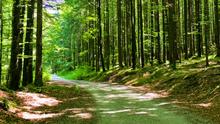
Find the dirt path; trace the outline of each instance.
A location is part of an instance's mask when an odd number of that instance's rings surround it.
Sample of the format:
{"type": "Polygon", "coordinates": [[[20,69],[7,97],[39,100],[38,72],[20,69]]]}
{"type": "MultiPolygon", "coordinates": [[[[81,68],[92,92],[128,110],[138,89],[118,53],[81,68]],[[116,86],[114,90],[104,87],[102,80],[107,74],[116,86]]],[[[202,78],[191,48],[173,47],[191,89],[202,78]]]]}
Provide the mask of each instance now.
{"type": "Polygon", "coordinates": [[[53,74],[53,80],[57,80],[62,82],[67,85],[75,84],[85,88],[91,92],[95,97],[97,101],[97,106],[96,110],[100,113],[98,124],[211,124],[211,122],[191,112],[190,112],[183,108],[175,105],[169,102],[163,100],[159,97],[163,97],[161,95],[154,93],[138,93],[132,90],[126,86],[117,85],[113,85],[105,83],[96,83],[84,81],[70,81],[60,78],[53,74]]]}

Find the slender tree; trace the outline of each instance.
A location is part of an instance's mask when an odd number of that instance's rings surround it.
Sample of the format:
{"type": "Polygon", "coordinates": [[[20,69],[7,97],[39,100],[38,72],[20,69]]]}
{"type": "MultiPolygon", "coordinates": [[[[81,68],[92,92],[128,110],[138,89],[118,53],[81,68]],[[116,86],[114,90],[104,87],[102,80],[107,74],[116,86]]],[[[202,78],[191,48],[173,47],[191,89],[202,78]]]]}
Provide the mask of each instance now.
{"type": "Polygon", "coordinates": [[[23,56],[23,52],[24,36],[24,21],[25,17],[26,5],[26,0],[21,0],[20,7],[20,19],[18,27],[19,29],[19,38],[18,36],[19,40],[18,38],[19,42],[19,47],[18,62],[18,69],[19,67],[17,74],[18,72],[19,77],[21,77],[22,72],[23,56]]]}
{"type": "Polygon", "coordinates": [[[3,4],[2,0],[0,2],[0,86],[2,83],[2,53],[3,49],[2,51],[3,46],[2,48],[3,44],[3,11],[2,7],[3,9],[3,4]]]}
{"type": "Polygon", "coordinates": [[[110,44],[110,31],[109,26],[110,28],[109,15],[109,0],[107,0],[105,1],[105,5],[106,9],[105,7],[106,14],[105,21],[106,25],[105,23],[105,61],[107,70],[109,70],[110,64],[110,46],[109,48],[110,44]]]}
{"type": "Polygon", "coordinates": [[[217,53],[217,57],[220,57],[220,28],[219,13],[219,4],[218,0],[214,0],[215,12],[215,38],[217,53]]]}
{"type": "Polygon", "coordinates": [[[10,89],[17,90],[19,87],[20,80],[19,71],[18,59],[19,51],[19,30],[20,14],[20,0],[14,0],[13,3],[12,21],[12,36],[11,53],[10,64],[9,75],[8,73],[9,77],[8,81],[9,87],[10,89]]]}
{"type": "Polygon", "coordinates": [[[99,2],[96,4],[98,4],[97,8],[98,22],[98,39],[97,37],[98,43],[99,55],[97,55],[101,57],[101,61],[103,72],[105,71],[104,59],[102,51],[102,26],[101,11],[101,0],[96,1],[99,2]]]}
{"type": "Polygon", "coordinates": [[[143,10],[142,3],[143,5],[142,0],[139,0],[139,8],[138,6],[139,10],[138,8],[139,12],[138,10],[139,16],[139,31],[140,37],[139,35],[140,39],[139,37],[140,41],[140,52],[141,54],[140,53],[141,57],[141,67],[143,68],[145,64],[145,60],[144,57],[145,59],[144,52],[144,43],[143,28],[143,10]]]}
{"type": "Polygon", "coordinates": [[[151,53],[150,57],[151,55],[150,60],[151,58],[150,62],[152,66],[154,63],[154,9],[153,11],[154,5],[153,0],[150,0],[151,10],[151,24],[150,22],[151,26],[150,28],[151,32],[150,34],[151,36],[150,41],[151,39],[150,46],[150,52],[151,53]]]}
{"type": "Polygon", "coordinates": [[[37,86],[41,86],[43,85],[42,74],[42,70],[43,72],[42,67],[42,14],[43,0],[37,0],[37,31],[36,36],[37,34],[36,39],[36,62],[35,77],[35,85],[37,86]]]}
{"type": "Polygon", "coordinates": [[[176,50],[177,52],[176,45],[176,37],[177,39],[176,34],[177,32],[176,27],[177,29],[176,17],[176,3],[175,1],[177,0],[168,0],[170,6],[169,7],[169,16],[168,14],[169,20],[169,29],[168,33],[169,45],[169,55],[170,65],[174,70],[176,67],[176,50]]]}
{"type": "Polygon", "coordinates": [[[188,0],[184,0],[184,32],[185,30],[184,39],[184,47],[185,55],[185,59],[188,59],[188,14],[187,10],[188,10],[187,6],[188,0]]]}
{"type": "Polygon", "coordinates": [[[131,6],[130,4],[131,8],[131,23],[132,27],[131,25],[132,29],[132,42],[131,40],[132,44],[132,68],[135,69],[136,69],[136,38],[135,25],[136,21],[135,17],[136,19],[135,14],[135,0],[131,0],[130,2],[131,6]]]}
{"type": "Polygon", "coordinates": [[[209,54],[209,44],[208,46],[209,42],[210,33],[209,28],[210,30],[209,24],[209,20],[210,22],[209,17],[209,1],[208,0],[204,0],[205,5],[204,6],[204,17],[205,27],[204,25],[205,31],[205,46],[206,48],[205,49],[206,61],[206,65],[208,68],[209,64],[208,56],[209,54]]]}
{"type": "Polygon", "coordinates": [[[200,6],[201,8],[200,4],[201,6],[200,2],[201,4],[200,0],[196,0],[195,2],[196,16],[197,30],[196,41],[197,39],[197,56],[200,57],[201,57],[202,53],[202,36],[201,33],[202,35],[201,24],[201,16],[200,11],[201,13],[201,9],[200,6]]]}
{"type": "Polygon", "coordinates": [[[123,66],[122,61],[123,60],[122,55],[123,54],[122,51],[122,22],[121,18],[122,20],[121,10],[122,12],[121,7],[122,5],[121,0],[117,0],[117,11],[118,25],[118,59],[119,65],[122,69],[123,66]]]}
{"type": "Polygon", "coordinates": [[[27,86],[25,85],[30,84],[33,82],[33,64],[32,66],[33,60],[33,35],[34,19],[34,10],[35,0],[29,0],[27,4],[28,4],[27,11],[27,21],[26,36],[24,50],[24,56],[25,54],[23,69],[23,86],[27,86]]]}
{"type": "Polygon", "coordinates": [[[157,59],[159,64],[161,64],[162,63],[161,58],[161,45],[160,41],[161,43],[160,32],[160,14],[159,16],[160,12],[160,9],[159,0],[156,0],[156,3],[155,1],[157,8],[155,15],[156,26],[157,38],[157,59]]]}

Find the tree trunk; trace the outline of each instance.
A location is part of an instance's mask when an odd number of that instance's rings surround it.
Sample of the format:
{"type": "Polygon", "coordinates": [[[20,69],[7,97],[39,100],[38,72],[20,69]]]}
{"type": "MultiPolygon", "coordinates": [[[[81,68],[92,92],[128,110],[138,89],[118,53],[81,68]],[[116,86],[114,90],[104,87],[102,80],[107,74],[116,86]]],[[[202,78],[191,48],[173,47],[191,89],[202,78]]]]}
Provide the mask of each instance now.
{"type": "Polygon", "coordinates": [[[26,37],[24,51],[25,59],[24,57],[23,74],[23,86],[25,86],[32,83],[33,81],[33,68],[32,70],[33,66],[32,64],[33,60],[33,44],[32,46],[33,38],[33,34],[34,18],[34,10],[35,0],[30,0],[29,2],[28,0],[27,15],[28,20],[27,20],[26,37]]]}
{"type": "Polygon", "coordinates": [[[2,7],[3,9],[3,4],[2,0],[0,2],[0,86],[2,83],[2,57],[3,53],[2,55],[3,50],[1,49],[3,49],[2,44],[3,46],[3,11],[2,7]]]}
{"type": "Polygon", "coordinates": [[[201,57],[202,53],[202,37],[201,33],[202,35],[201,28],[201,23],[200,8],[200,0],[196,0],[195,7],[196,5],[196,16],[197,30],[196,41],[197,39],[197,46],[196,44],[197,48],[197,56],[200,57],[201,57]]]}
{"type": "Polygon", "coordinates": [[[17,90],[19,87],[20,80],[19,71],[18,59],[19,51],[19,29],[20,13],[20,8],[19,6],[20,0],[14,0],[13,3],[13,7],[12,24],[12,37],[11,52],[10,67],[9,74],[8,85],[9,83],[9,88],[13,90],[17,90]]]}
{"type": "Polygon", "coordinates": [[[43,0],[37,0],[37,29],[36,44],[36,63],[35,78],[35,85],[37,86],[41,86],[43,85],[42,74],[43,71],[42,68],[43,70],[42,65],[42,14],[43,0]]]}
{"type": "Polygon", "coordinates": [[[215,38],[217,53],[217,57],[220,57],[220,31],[219,16],[219,10],[218,6],[219,8],[219,4],[218,0],[214,0],[215,12],[215,38]]]}
{"type": "Polygon", "coordinates": [[[98,0],[98,9],[97,7],[98,11],[97,9],[98,19],[98,33],[99,31],[98,36],[98,46],[99,52],[101,59],[101,61],[103,72],[105,72],[104,57],[103,58],[102,47],[102,31],[101,16],[101,2],[102,1],[98,0]]]}
{"type": "Polygon", "coordinates": [[[143,9],[142,4],[142,0],[139,0],[139,28],[140,32],[139,30],[140,34],[140,51],[141,55],[140,53],[141,57],[141,67],[144,68],[145,61],[144,58],[144,44],[143,40],[144,42],[143,29],[143,12],[141,11],[143,11],[142,7],[143,9]]]}
{"type": "Polygon", "coordinates": [[[187,7],[187,2],[188,4],[187,0],[184,0],[184,29],[185,33],[184,38],[184,47],[185,55],[185,59],[188,59],[188,11],[187,13],[188,8],[187,7]]]}
{"type": "Polygon", "coordinates": [[[131,17],[132,31],[132,68],[135,69],[136,69],[136,39],[135,24],[135,0],[131,0],[130,2],[131,6],[131,17]]]}
{"type": "Polygon", "coordinates": [[[210,66],[209,65],[209,61],[208,59],[209,53],[209,44],[208,46],[209,42],[210,33],[209,28],[210,30],[209,23],[209,0],[204,0],[204,4],[205,2],[204,7],[204,14],[205,28],[204,26],[205,30],[205,44],[206,50],[205,48],[206,62],[206,67],[210,66]]]}
{"type": "Polygon", "coordinates": [[[123,54],[122,51],[122,28],[121,23],[122,25],[121,14],[121,0],[117,0],[117,11],[118,25],[118,57],[119,67],[122,68],[123,68],[122,59],[123,61],[122,54],[123,54]]]}
{"type": "Polygon", "coordinates": [[[106,9],[105,25],[105,61],[107,70],[109,70],[110,64],[110,33],[109,26],[110,28],[109,17],[109,0],[106,0],[105,2],[106,6],[105,10],[106,9]]]}
{"type": "Polygon", "coordinates": [[[176,27],[177,29],[177,24],[175,18],[176,20],[176,7],[175,0],[168,0],[169,2],[169,6],[170,4],[169,9],[169,29],[168,33],[169,45],[170,66],[174,69],[176,69],[176,54],[175,54],[177,50],[176,46],[176,42],[177,36],[176,37],[177,32],[176,27]]]}

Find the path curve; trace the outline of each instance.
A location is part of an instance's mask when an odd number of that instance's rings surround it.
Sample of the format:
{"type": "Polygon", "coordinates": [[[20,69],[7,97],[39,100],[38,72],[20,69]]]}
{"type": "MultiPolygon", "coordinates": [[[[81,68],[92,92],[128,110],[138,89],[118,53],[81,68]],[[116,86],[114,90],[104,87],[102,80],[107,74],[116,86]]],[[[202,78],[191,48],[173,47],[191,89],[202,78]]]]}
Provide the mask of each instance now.
{"type": "Polygon", "coordinates": [[[66,80],[55,75],[51,76],[55,81],[62,81],[65,85],[70,85],[74,84],[84,88],[91,92],[94,96],[97,102],[97,106],[96,110],[99,112],[98,124],[212,124],[211,122],[181,107],[175,105],[171,103],[157,98],[161,97],[157,94],[153,93],[138,93],[126,86],[118,85],[113,85],[106,83],[96,83],[85,81],[72,81],[66,80]]]}

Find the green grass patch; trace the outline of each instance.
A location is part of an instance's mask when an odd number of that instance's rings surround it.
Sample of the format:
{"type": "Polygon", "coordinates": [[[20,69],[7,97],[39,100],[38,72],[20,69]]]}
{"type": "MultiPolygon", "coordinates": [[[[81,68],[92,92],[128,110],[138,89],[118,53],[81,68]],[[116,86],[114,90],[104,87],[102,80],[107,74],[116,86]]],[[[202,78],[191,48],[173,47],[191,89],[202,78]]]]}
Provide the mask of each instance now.
{"type": "Polygon", "coordinates": [[[96,75],[97,74],[93,68],[86,66],[82,66],[74,70],[69,70],[67,71],[65,70],[61,72],[58,72],[58,75],[63,77],[67,79],[70,79],[79,80],[91,78],[91,77],[96,75]]]}

